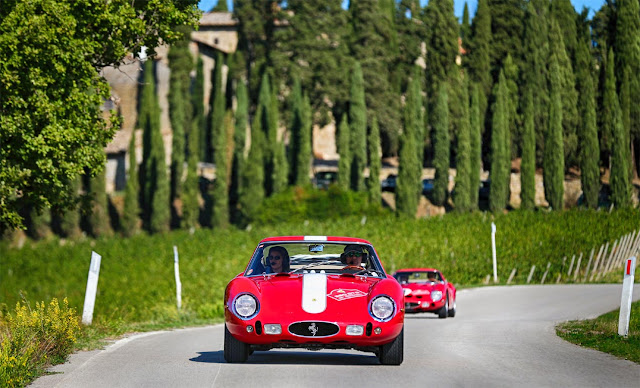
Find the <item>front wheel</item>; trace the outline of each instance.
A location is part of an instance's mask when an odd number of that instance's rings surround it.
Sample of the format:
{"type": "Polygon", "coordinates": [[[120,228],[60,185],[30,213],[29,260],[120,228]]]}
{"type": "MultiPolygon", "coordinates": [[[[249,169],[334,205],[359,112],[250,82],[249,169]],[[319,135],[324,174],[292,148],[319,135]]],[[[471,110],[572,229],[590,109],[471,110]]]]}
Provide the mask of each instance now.
{"type": "Polygon", "coordinates": [[[448,295],[446,300],[444,304],[438,312],[438,317],[441,319],[447,318],[448,312],[448,295]]]}
{"type": "Polygon", "coordinates": [[[456,303],[455,298],[453,304],[453,305],[451,309],[448,310],[448,316],[452,318],[455,317],[456,313],[456,303]]]}
{"type": "Polygon", "coordinates": [[[228,329],[225,324],[224,351],[224,357],[226,362],[231,363],[238,363],[247,361],[249,354],[250,350],[250,346],[238,340],[230,333],[228,329]]]}
{"type": "Polygon", "coordinates": [[[378,357],[381,364],[386,365],[400,365],[403,361],[403,339],[404,327],[398,336],[394,340],[387,344],[380,346],[378,357]]]}

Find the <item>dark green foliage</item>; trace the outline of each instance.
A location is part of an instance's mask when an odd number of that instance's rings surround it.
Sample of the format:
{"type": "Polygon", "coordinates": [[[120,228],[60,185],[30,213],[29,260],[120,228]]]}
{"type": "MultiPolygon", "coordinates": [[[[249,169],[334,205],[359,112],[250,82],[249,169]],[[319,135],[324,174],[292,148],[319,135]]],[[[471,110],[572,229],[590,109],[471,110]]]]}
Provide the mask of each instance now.
{"type": "Polygon", "coordinates": [[[191,82],[190,73],[193,67],[193,60],[189,51],[189,30],[185,29],[184,33],[185,39],[180,40],[170,47],[169,54],[169,66],[171,70],[169,84],[169,110],[172,132],[171,167],[171,200],[174,217],[172,224],[179,227],[180,221],[177,206],[182,195],[184,164],[186,160],[185,152],[186,148],[186,133],[191,129],[192,109],[190,97],[190,86],[191,82]]]}
{"type": "Polygon", "coordinates": [[[599,124],[601,144],[600,145],[601,149],[604,153],[606,162],[609,162],[608,157],[612,150],[612,139],[614,128],[615,113],[614,108],[617,100],[615,71],[614,64],[614,55],[613,51],[610,47],[606,59],[606,64],[600,65],[604,74],[604,82],[601,82],[601,102],[599,108],[599,124]]]}
{"type": "Polygon", "coordinates": [[[382,157],[380,145],[380,135],[377,120],[374,116],[372,120],[372,124],[370,129],[367,143],[368,143],[369,174],[369,178],[367,182],[369,197],[369,201],[372,206],[374,206],[381,203],[381,188],[380,175],[381,171],[382,157]]]}
{"type": "Polygon", "coordinates": [[[392,70],[392,86],[395,93],[399,95],[408,88],[408,80],[407,76],[415,66],[416,60],[424,58],[421,46],[428,31],[424,28],[424,24],[420,19],[420,5],[418,0],[401,0],[398,4],[395,26],[398,33],[398,54],[392,70]]]}
{"type": "MultiPolygon", "coordinates": [[[[303,90],[308,93],[314,115],[313,120],[321,126],[328,124],[332,118],[330,114],[333,110],[333,117],[337,120],[345,110],[348,102],[349,82],[348,72],[343,69],[351,69],[351,60],[345,34],[347,23],[347,13],[341,6],[342,0],[309,1],[305,0],[288,0],[286,9],[292,13],[284,15],[289,26],[274,32],[279,44],[272,55],[275,68],[280,69],[278,73],[299,79],[303,90]]],[[[293,84],[283,79],[283,84],[293,84]]]]}
{"type": "Polygon", "coordinates": [[[211,12],[228,12],[228,9],[227,0],[218,0],[216,4],[211,10],[211,12]]]}
{"type": "Polygon", "coordinates": [[[264,182],[265,178],[263,149],[265,148],[265,144],[264,133],[261,126],[260,120],[257,115],[252,124],[251,133],[251,144],[246,163],[241,170],[241,178],[240,183],[241,195],[239,199],[239,205],[242,217],[245,222],[255,217],[265,197],[264,182]]]}
{"type": "Polygon", "coordinates": [[[219,140],[217,137],[220,131],[222,131],[225,111],[225,101],[224,92],[222,87],[223,83],[222,76],[222,69],[224,65],[224,58],[222,52],[217,52],[215,60],[215,66],[212,75],[212,84],[210,98],[209,123],[208,127],[209,137],[211,144],[211,148],[207,151],[206,160],[210,162],[214,162],[216,157],[215,155],[215,151],[220,145],[218,144],[219,140]]]}
{"type": "Polygon", "coordinates": [[[585,39],[580,39],[576,52],[576,65],[577,85],[579,92],[578,108],[579,106],[580,127],[578,131],[579,149],[579,158],[582,188],[584,196],[584,202],[587,207],[595,209],[598,205],[598,197],[601,185],[600,181],[599,160],[600,150],[598,140],[596,117],[596,111],[595,88],[593,78],[594,72],[592,59],[589,51],[590,45],[589,36],[585,34],[585,39]]]}
{"type": "Polygon", "coordinates": [[[519,79],[518,68],[514,63],[510,54],[508,54],[504,61],[504,72],[508,95],[507,100],[507,119],[508,127],[505,136],[505,140],[510,159],[517,157],[517,145],[519,142],[521,123],[521,118],[518,113],[519,101],[519,97],[517,81],[519,79]]]}
{"type": "Polygon", "coordinates": [[[466,42],[471,36],[471,31],[470,20],[469,15],[468,4],[469,3],[465,2],[463,10],[462,21],[460,29],[460,36],[462,40],[463,44],[463,46],[466,46],[466,42]]]}
{"type": "Polygon", "coordinates": [[[550,60],[549,71],[551,79],[550,86],[550,101],[549,126],[545,137],[543,169],[545,199],[553,210],[562,210],[564,206],[564,166],[565,168],[562,135],[562,120],[563,116],[562,85],[560,69],[556,55],[553,54],[550,60]]]}
{"type": "Polygon", "coordinates": [[[295,78],[292,94],[292,101],[291,105],[293,110],[292,122],[290,128],[291,139],[289,145],[290,183],[300,186],[305,185],[309,183],[309,175],[311,164],[311,107],[306,92],[303,97],[299,80],[295,78]]]}
{"type": "MultiPolygon", "coordinates": [[[[72,238],[78,237],[81,233],[80,226],[80,214],[78,204],[74,203],[70,209],[54,209],[54,218],[57,229],[56,232],[63,237],[72,238]]],[[[72,193],[72,196],[77,197],[80,195],[80,191],[82,184],[82,177],[78,177],[69,183],[69,189],[72,193]]],[[[139,199],[136,196],[136,201],[139,199]]],[[[137,185],[137,178],[136,183],[137,185]]]]}
{"type": "Polygon", "coordinates": [[[499,73],[503,66],[503,62],[507,55],[510,54],[518,66],[520,64],[522,53],[523,23],[525,12],[525,0],[487,0],[491,15],[491,33],[492,31],[491,55],[492,73],[495,81],[497,82],[499,73]]]}
{"type": "Polygon", "coordinates": [[[229,222],[229,209],[228,186],[229,179],[228,168],[228,134],[234,131],[233,114],[231,111],[227,111],[223,118],[222,125],[215,135],[214,142],[214,159],[216,167],[216,177],[213,183],[212,202],[213,200],[211,226],[214,228],[222,228],[228,226],[229,222]]]}
{"type": "Polygon", "coordinates": [[[449,172],[450,162],[449,112],[448,103],[448,88],[446,83],[441,83],[438,89],[434,108],[431,114],[431,120],[433,128],[433,137],[434,157],[433,164],[435,168],[435,174],[433,194],[433,203],[438,206],[444,205],[448,195],[449,172]]]}
{"type": "Polygon", "coordinates": [[[548,2],[541,0],[531,0],[527,5],[523,43],[524,57],[522,70],[523,90],[523,96],[530,90],[532,94],[534,110],[534,126],[536,134],[536,164],[541,164],[545,133],[548,126],[549,104],[549,88],[548,84],[549,74],[547,64],[549,56],[548,26],[549,12],[548,2]]]}
{"type": "Polygon", "coordinates": [[[520,208],[524,210],[531,210],[535,208],[535,177],[536,165],[535,161],[536,145],[534,123],[534,115],[533,94],[530,88],[524,96],[523,128],[521,148],[522,146],[522,153],[520,173],[521,185],[521,204],[520,208]]]}
{"type": "Polygon", "coordinates": [[[458,38],[459,26],[453,12],[453,0],[431,0],[425,9],[424,17],[424,21],[427,27],[428,33],[426,44],[428,48],[426,58],[426,73],[427,95],[431,100],[432,104],[437,95],[437,89],[444,80],[448,80],[451,75],[451,69],[455,64],[455,60],[458,53],[458,38]]]}
{"type": "Polygon", "coordinates": [[[136,134],[133,130],[131,137],[128,153],[128,171],[125,189],[124,200],[124,208],[122,216],[122,232],[124,236],[131,237],[139,232],[140,218],[140,211],[139,202],[140,194],[139,185],[138,166],[136,158],[136,134]]]}
{"type": "Polygon", "coordinates": [[[27,231],[27,235],[32,238],[36,240],[46,239],[46,238],[50,237],[52,232],[51,227],[51,221],[52,221],[50,208],[49,210],[48,208],[41,211],[34,209],[30,211],[26,221],[27,231]]]}
{"type": "Polygon", "coordinates": [[[196,68],[196,76],[194,80],[191,97],[192,96],[193,117],[192,119],[193,123],[192,127],[193,135],[197,137],[199,150],[198,151],[198,160],[206,161],[207,151],[212,143],[206,128],[204,113],[204,75],[203,62],[202,58],[198,57],[196,68]]]}
{"type": "MultiPolygon", "coordinates": [[[[630,162],[630,152],[629,133],[628,128],[625,128],[623,124],[622,111],[617,96],[614,95],[613,102],[613,122],[611,138],[612,142],[610,179],[611,201],[617,208],[627,208],[631,206],[631,187],[630,170],[629,166],[630,162]]],[[[611,50],[608,55],[612,58],[613,54],[611,50]]],[[[610,57],[609,64],[614,61],[610,57]]],[[[611,81],[608,76],[607,82],[611,81]]],[[[612,82],[615,83],[615,78],[612,82]]]]}
{"type": "Polygon", "coordinates": [[[198,226],[198,222],[200,210],[199,201],[199,188],[198,163],[200,153],[199,140],[199,133],[196,121],[192,121],[191,125],[191,129],[187,137],[187,169],[182,198],[182,221],[181,226],[186,229],[194,228],[198,226]]]}
{"type": "Polygon", "coordinates": [[[347,114],[345,112],[342,117],[338,131],[337,147],[340,158],[338,164],[338,186],[343,190],[348,190],[350,187],[351,161],[352,155],[351,156],[350,135],[351,137],[347,114]]]}
{"type": "Polygon", "coordinates": [[[175,33],[174,27],[185,24],[196,25],[199,13],[195,6],[196,0],[174,1],[132,2],[128,0],[115,0],[107,2],[88,0],[34,0],[30,1],[3,1],[0,10],[0,113],[0,225],[1,229],[22,227],[22,216],[17,212],[21,208],[45,209],[54,206],[63,208],[72,206],[77,198],[70,197],[69,184],[87,169],[92,174],[103,168],[105,160],[104,149],[118,127],[119,118],[114,112],[107,121],[101,107],[110,96],[109,84],[98,74],[105,66],[121,64],[129,53],[138,53],[141,46],[147,46],[150,56],[161,42],[170,44],[180,36],[175,33]]]}
{"type": "Polygon", "coordinates": [[[579,16],[575,10],[570,0],[554,0],[550,2],[551,6],[551,17],[557,22],[559,27],[560,27],[563,40],[568,57],[571,59],[571,63],[575,63],[575,58],[578,42],[577,21],[579,16]]]}
{"type": "Polygon", "coordinates": [[[471,29],[472,33],[467,65],[469,70],[469,75],[473,81],[479,84],[480,88],[480,99],[485,101],[484,105],[480,104],[480,112],[482,119],[486,110],[486,101],[491,92],[493,82],[491,76],[491,13],[488,4],[488,0],[478,0],[477,9],[471,29]]]}
{"type": "Polygon", "coordinates": [[[617,0],[615,3],[617,11],[615,30],[615,41],[614,46],[616,70],[616,76],[618,80],[618,91],[626,84],[623,82],[624,72],[628,69],[629,80],[628,82],[630,95],[628,105],[621,100],[620,102],[622,110],[629,112],[629,125],[628,129],[634,138],[640,137],[640,26],[640,5],[638,0],[617,0]]]}
{"type": "Polygon", "coordinates": [[[268,148],[271,150],[271,156],[272,158],[270,164],[272,166],[271,187],[271,193],[278,193],[285,189],[288,183],[288,165],[284,141],[278,138],[279,117],[278,100],[274,90],[274,94],[271,96],[269,115],[269,129],[268,133],[269,139],[274,138],[275,140],[269,142],[268,148]]]}
{"type": "Polygon", "coordinates": [[[489,206],[492,212],[496,212],[504,210],[508,204],[510,188],[510,149],[507,141],[509,100],[508,102],[509,91],[506,80],[503,72],[501,71],[498,82],[494,87],[494,97],[495,101],[492,110],[491,157],[491,165],[490,176],[491,182],[489,200],[489,206]]]}
{"type": "Polygon", "coordinates": [[[420,89],[420,81],[417,77],[413,77],[409,83],[409,87],[406,93],[406,102],[404,112],[404,129],[401,140],[399,159],[398,175],[396,189],[396,210],[398,216],[410,218],[415,218],[416,213],[422,189],[422,182],[421,178],[422,172],[422,146],[417,144],[417,140],[423,138],[419,135],[423,133],[422,128],[423,123],[421,115],[421,103],[422,99],[420,89]]]}
{"type": "Polygon", "coordinates": [[[90,179],[88,189],[87,191],[90,202],[89,214],[87,216],[88,220],[89,232],[93,237],[102,237],[112,235],[112,230],[110,224],[108,210],[108,200],[106,192],[106,174],[104,169],[90,179]]]}
{"type": "Polygon", "coordinates": [[[351,157],[351,188],[355,191],[362,191],[365,189],[364,182],[364,169],[366,165],[367,153],[366,135],[367,133],[367,108],[365,104],[365,93],[364,82],[361,68],[359,62],[356,62],[352,71],[350,94],[349,115],[350,135],[351,157]]]}
{"type": "Polygon", "coordinates": [[[478,207],[479,192],[480,182],[480,175],[482,168],[482,129],[483,123],[481,119],[480,106],[480,92],[478,84],[473,83],[471,95],[470,116],[470,174],[469,178],[470,196],[470,209],[475,211],[478,207]]]}
{"type": "Polygon", "coordinates": [[[565,165],[570,166],[576,165],[577,157],[577,140],[576,129],[579,121],[577,109],[577,104],[578,96],[575,87],[575,78],[570,59],[564,47],[563,39],[563,34],[557,22],[552,20],[549,36],[550,48],[550,55],[555,55],[558,62],[559,78],[560,82],[559,91],[561,94],[562,107],[563,111],[562,118],[564,150],[565,165]]]}
{"type": "Polygon", "coordinates": [[[170,214],[170,196],[166,165],[164,144],[160,128],[160,109],[155,87],[154,64],[152,60],[147,60],[145,64],[143,76],[144,80],[141,86],[140,109],[138,117],[138,125],[143,131],[143,153],[142,170],[140,177],[144,188],[143,195],[143,218],[145,227],[152,232],[161,232],[169,230],[170,214]]]}
{"type": "MultiPolygon", "coordinates": [[[[391,155],[397,152],[398,130],[400,126],[400,97],[393,91],[389,77],[389,70],[394,60],[393,51],[390,46],[394,33],[389,22],[387,11],[383,12],[377,1],[373,0],[354,0],[349,2],[349,11],[351,18],[350,48],[353,58],[361,63],[367,111],[372,113],[368,116],[369,122],[375,114],[379,123],[384,155],[391,155]]],[[[358,151],[357,159],[366,154],[366,147],[364,153],[358,151]]],[[[358,183],[358,188],[363,187],[358,183]]]]}
{"type": "Polygon", "coordinates": [[[467,80],[463,87],[461,106],[462,116],[460,122],[460,127],[458,132],[456,162],[455,196],[454,201],[457,211],[467,211],[471,210],[471,190],[477,191],[477,187],[471,186],[471,173],[472,175],[471,164],[472,153],[471,144],[471,132],[469,110],[469,85],[467,80]]]}
{"type": "Polygon", "coordinates": [[[241,219],[241,215],[239,207],[239,202],[244,188],[241,185],[241,179],[246,163],[246,155],[245,151],[247,142],[246,135],[248,124],[248,116],[249,102],[246,85],[242,80],[239,80],[237,86],[237,106],[235,114],[234,151],[232,160],[231,171],[231,180],[229,184],[229,204],[232,223],[238,223],[241,219]]]}

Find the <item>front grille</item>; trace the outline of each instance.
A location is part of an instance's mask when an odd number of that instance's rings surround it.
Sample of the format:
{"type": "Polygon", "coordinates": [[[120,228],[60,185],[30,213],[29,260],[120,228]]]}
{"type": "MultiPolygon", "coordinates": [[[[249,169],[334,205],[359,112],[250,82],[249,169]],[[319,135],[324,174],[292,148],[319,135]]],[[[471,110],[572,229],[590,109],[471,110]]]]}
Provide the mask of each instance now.
{"type": "Polygon", "coordinates": [[[336,335],[339,331],[339,327],[336,323],[313,321],[304,321],[300,322],[292,323],[289,327],[289,332],[295,335],[305,337],[326,337],[336,335]]]}
{"type": "Polygon", "coordinates": [[[419,307],[420,305],[420,303],[405,302],[405,308],[408,309],[414,309],[419,307]]]}

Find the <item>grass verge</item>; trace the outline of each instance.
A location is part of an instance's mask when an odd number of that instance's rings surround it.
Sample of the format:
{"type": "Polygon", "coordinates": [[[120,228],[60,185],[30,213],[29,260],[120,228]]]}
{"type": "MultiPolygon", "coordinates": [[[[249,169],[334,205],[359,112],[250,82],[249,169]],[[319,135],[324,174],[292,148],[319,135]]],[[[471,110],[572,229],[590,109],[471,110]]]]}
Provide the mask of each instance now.
{"type": "Polygon", "coordinates": [[[571,321],[561,324],[556,327],[556,332],[558,336],[570,342],[584,347],[588,347],[620,357],[640,364],[640,300],[632,303],[630,324],[628,337],[619,336],[617,332],[618,330],[619,310],[609,312],[594,319],[581,321],[571,321]]]}

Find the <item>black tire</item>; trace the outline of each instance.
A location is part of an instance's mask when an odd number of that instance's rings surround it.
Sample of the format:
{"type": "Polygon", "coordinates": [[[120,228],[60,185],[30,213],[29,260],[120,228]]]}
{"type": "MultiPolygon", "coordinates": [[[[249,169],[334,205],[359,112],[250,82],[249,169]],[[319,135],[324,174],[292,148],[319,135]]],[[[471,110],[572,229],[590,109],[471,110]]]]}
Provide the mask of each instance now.
{"type": "Polygon", "coordinates": [[[226,362],[231,363],[235,363],[246,362],[249,356],[250,346],[238,340],[230,333],[228,329],[225,324],[224,351],[224,358],[226,362]]]}
{"type": "Polygon", "coordinates": [[[378,357],[381,364],[386,365],[400,365],[403,361],[403,339],[404,327],[398,336],[394,340],[387,344],[380,346],[378,357]]]}
{"type": "Polygon", "coordinates": [[[452,318],[455,317],[456,313],[456,302],[454,298],[453,306],[452,308],[448,310],[448,316],[452,318]]]}
{"type": "Polygon", "coordinates": [[[448,295],[444,305],[442,307],[438,312],[438,316],[440,319],[444,319],[447,318],[448,312],[448,295]]]}

